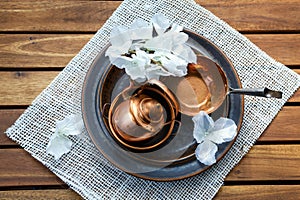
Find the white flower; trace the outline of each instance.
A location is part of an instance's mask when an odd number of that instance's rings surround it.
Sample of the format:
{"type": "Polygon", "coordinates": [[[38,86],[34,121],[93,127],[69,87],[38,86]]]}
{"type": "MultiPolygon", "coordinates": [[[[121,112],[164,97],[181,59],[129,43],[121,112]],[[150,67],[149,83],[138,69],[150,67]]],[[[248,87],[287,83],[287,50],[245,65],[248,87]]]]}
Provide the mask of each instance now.
{"type": "Polygon", "coordinates": [[[216,162],[215,155],[218,150],[217,144],[222,144],[220,143],[228,142],[234,139],[237,133],[237,127],[234,121],[230,119],[226,118],[219,118],[215,123],[213,120],[206,112],[202,111],[200,113],[193,117],[194,127],[193,135],[196,140],[199,144],[195,151],[196,156],[198,160],[202,163],[206,165],[211,165],[216,162]]]}
{"type": "Polygon", "coordinates": [[[158,80],[160,76],[186,76],[188,63],[196,63],[196,56],[194,52],[186,43],[188,39],[188,35],[182,31],[183,27],[176,24],[171,24],[169,20],[160,14],[155,14],[150,22],[150,24],[141,19],[136,19],[129,28],[123,26],[119,26],[112,29],[110,39],[111,46],[106,51],[105,55],[109,57],[111,63],[121,69],[125,69],[125,72],[129,75],[131,79],[140,82],[154,78],[158,80]]]}
{"type": "Polygon", "coordinates": [[[76,115],[72,114],[72,115],[67,116],[62,120],[56,122],[56,128],[51,130],[55,132],[54,133],[50,138],[49,143],[48,143],[46,152],[49,154],[54,156],[55,160],[59,159],[63,154],[67,153],[71,150],[72,142],[68,137],[68,136],[72,135],[76,135],[80,134],[82,130],[84,125],[80,114],[76,115]]]}

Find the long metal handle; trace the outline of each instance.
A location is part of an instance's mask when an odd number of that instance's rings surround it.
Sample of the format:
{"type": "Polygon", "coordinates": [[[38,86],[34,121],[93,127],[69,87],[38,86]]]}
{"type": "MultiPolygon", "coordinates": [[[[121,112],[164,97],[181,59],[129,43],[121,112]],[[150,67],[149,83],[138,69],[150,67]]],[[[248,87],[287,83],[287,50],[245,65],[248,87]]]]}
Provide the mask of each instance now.
{"type": "Polygon", "coordinates": [[[243,89],[245,88],[237,89],[229,88],[229,93],[242,94],[246,95],[257,96],[269,98],[274,97],[272,98],[277,98],[281,99],[282,97],[282,92],[278,91],[271,90],[267,88],[249,88],[243,89]]]}

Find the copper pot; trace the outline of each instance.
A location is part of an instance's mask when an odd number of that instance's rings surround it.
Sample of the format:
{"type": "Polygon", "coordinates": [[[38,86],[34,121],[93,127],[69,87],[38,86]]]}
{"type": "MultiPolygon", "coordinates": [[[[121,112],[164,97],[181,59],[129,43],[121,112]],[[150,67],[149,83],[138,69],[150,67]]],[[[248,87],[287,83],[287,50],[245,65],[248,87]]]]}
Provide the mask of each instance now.
{"type": "Polygon", "coordinates": [[[179,107],[175,97],[164,84],[157,80],[152,79],[140,86],[132,84],[114,99],[109,110],[109,114],[108,118],[109,122],[109,126],[113,136],[118,142],[127,147],[136,150],[148,150],[156,147],[162,144],[168,139],[172,132],[177,114],[178,114],[179,107]]]}

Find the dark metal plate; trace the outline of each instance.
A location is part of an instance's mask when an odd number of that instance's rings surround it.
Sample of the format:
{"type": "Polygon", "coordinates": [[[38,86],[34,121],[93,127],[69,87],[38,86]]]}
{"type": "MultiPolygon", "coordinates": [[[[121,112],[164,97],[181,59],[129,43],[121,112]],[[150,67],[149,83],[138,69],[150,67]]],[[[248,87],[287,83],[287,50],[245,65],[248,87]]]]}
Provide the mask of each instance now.
{"type": "MultiPolygon", "coordinates": [[[[82,110],[85,126],[91,138],[96,146],[105,157],[114,165],[124,171],[133,175],[141,178],[159,181],[169,181],[183,179],[200,173],[211,167],[202,164],[195,158],[194,151],[197,145],[192,135],[193,131],[193,124],[191,118],[182,114],[178,118],[178,123],[171,136],[165,144],[158,148],[145,152],[135,152],[119,144],[111,135],[108,125],[106,112],[113,99],[125,88],[129,85],[129,78],[124,71],[112,66],[105,54],[106,47],[97,57],[87,73],[82,92],[82,110]]],[[[238,76],[231,63],[221,50],[205,38],[195,33],[185,30],[190,37],[188,44],[196,51],[210,58],[220,65],[224,71],[228,79],[229,86],[233,88],[241,88],[241,84],[238,76]]],[[[215,120],[221,117],[228,117],[235,121],[239,130],[241,125],[244,111],[243,108],[244,104],[242,95],[228,95],[223,104],[215,111],[211,115],[215,120]]],[[[221,159],[231,147],[235,140],[218,145],[218,151],[216,155],[217,161],[221,159]]]]}

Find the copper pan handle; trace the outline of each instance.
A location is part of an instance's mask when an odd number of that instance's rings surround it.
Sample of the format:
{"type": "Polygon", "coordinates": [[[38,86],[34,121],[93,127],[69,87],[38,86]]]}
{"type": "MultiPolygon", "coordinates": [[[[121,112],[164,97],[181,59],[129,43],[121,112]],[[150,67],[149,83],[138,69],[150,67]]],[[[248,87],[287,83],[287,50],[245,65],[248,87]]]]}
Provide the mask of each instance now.
{"type": "Polygon", "coordinates": [[[238,94],[248,95],[253,96],[257,96],[269,98],[277,98],[281,99],[282,97],[282,92],[278,91],[271,90],[267,88],[249,88],[243,89],[245,88],[237,89],[229,88],[229,93],[238,94]]]}

